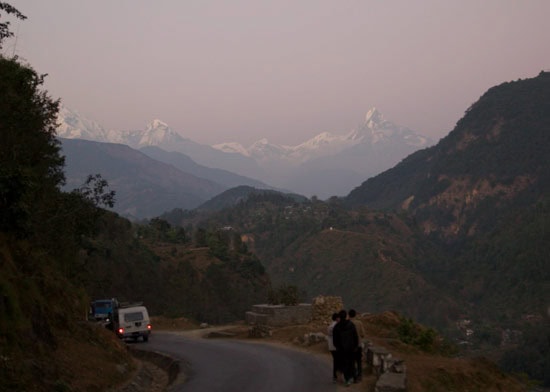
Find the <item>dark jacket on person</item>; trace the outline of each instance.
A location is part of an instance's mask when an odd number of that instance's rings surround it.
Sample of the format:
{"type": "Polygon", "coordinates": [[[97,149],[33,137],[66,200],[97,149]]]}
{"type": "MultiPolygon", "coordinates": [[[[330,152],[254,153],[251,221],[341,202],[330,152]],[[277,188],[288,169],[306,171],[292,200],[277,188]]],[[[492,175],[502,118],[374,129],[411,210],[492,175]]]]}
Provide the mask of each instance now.
{"type": "Polygon", "coordinates": [[[354,352],[357,348],[359,344],[359,339],[357,331],[355,325],[351,321],[347,320],[342,320],[334,326],[333,333],[333,341],[334,345],[338,351],[347,352],[354,352]]]}

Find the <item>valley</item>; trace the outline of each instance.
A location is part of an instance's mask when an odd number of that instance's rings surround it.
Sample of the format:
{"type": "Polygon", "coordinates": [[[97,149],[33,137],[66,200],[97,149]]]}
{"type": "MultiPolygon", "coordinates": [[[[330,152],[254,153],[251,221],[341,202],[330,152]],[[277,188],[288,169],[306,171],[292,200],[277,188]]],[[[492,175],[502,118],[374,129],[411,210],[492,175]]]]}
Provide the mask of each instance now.
{"type": "MultiPolygon", "coordinates": [[[[346,307],[359,309],[374,342],[390,347],[407,361],[411,373],[410,392],[425,390],[522,390],[550,386],[550,262],[550,162],[550,72],[542,71],[535,77],[502,83],[490,88],[466,110],[449,134],[436,143],[410,129],[390,123],[377,109],[370,109],[360,126],[341,134],[324,132],[297,146],[276,145],[263,138],[248,148],[234,143],[214,146],[201,145],[179,134],[159,119],[153,121],[143,130],[109,131],[63,107],[43,89],[45,77],[16,56],[0,55],[0,127],[3,139],[0,150],[0,390],[66,391],[110,389],[127,381],[138,366],[123,343],[85,319],[92,298],[142,301],[157,320],[189,319],[191,324],[230,325],[238,338],[244,338],[241,320],[251,305],[263,303],[292,305],[322,295],[341,297],[346,307]]],[[[276,343],[299,342],[302,334],[324,329],[325,321],[271,331],[276,343]]],[[[18,19],[26,19],[7,3],[0,3],[0,11],[18,19]]],[[[11,35],[7,23],[0,25],[0,43],[11,35]]],[[[322,345],[307,348],[319,352],[322,345]]]]}

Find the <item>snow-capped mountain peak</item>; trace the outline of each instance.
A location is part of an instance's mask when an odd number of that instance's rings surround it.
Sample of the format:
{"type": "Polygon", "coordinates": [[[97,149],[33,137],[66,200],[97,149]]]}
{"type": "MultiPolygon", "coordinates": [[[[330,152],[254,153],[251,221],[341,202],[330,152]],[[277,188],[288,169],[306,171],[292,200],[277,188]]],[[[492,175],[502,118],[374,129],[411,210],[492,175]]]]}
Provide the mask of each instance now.
{"type": "Polygon", "coordinates": [[[95,122],[85,118],[75,111],[69,109],[61,104],[56,121],[60,124],[57,129],[57,135],[63,138],[92,140],[105,142],[109,140],[109,134],[102,126],[95,122]]]}
{"type": "Polygon", "coordinates": [[[214,148],[227,152],[237,152],[248,157],[252,157],[258,161],[268,165],[275,161],[280,160],[290,163],[302,163],[315,158],[337,154],[350,147],[360,144],[367,144],[372,145],[380,143],[389,143],[391,138],[393,143],[403,143],[407,145],[420,147],[428,145],[430,141],[407,128],[399,126],[385,119],[383,114],[377,108],[373,107],[366,112],[364,123],[346,134],[341,135],[325,131],[300,144],[292,146],[273,144],[265,138],[260,139],[247,148],[238,143],[226,143],[214,145],[214,148]]]}
{"type": "Polygon", "coordinates": [[[158,119],[155,119],[148,124],[142,136],[139,141],[139,146],[155,146],[172,141],[181,140],[182,138],[178,133],[174,131],[164,122],[158,119]]]}
{"type": "Polygon", "coordinates": [[[385,122],[385,120],[383,114],[374,107],[367,112],[367,113],[365,117],[365,125],[370,128],[373,129],[385,122]]]}
{"type": "Polygon", "coordinates": [[[313,148],[318,148],[321,146],[326,145],[335,141],[336,140],[340,139],[340,136],[338,136],[334,135],[329,132],[323,132],[303,143],[295,147],[298,148],[302,147],[313,148]]]}
{"type": "Polygon", "coordinates": [[[251,145],[247,150],[250,155],[258,160],[267,160],[275,157],[280,158],[285,156],[288,149],[284,146],[279,145],[270,143],[267,138],[262,138],[251,145]]]}
{"type": "Polygon", "coordinates": [[[260,139],[252,144],[251,148],[253,148],[268,145],[270,144],[267,138],[264,138],[260,139]]]}
{"type": "Polygon", "coordinates": [[[58,115],[58,122],[57,135],[63,138],[92,140],[93,141],[119,143],[126,144],[134,148],[138,148],[146,146],[157,146],[173,144],[185,140],[181,135],[173,130],[164,122],[158,119],[153,120],[147,125],[145,130],[130,130],[126,131],[116,130],[106,130],[100,125],[84,117],[78,113],[61,105],[58,115]]]}
{"type": "Polygon", "coordinates": [[[399,136],[406,141],[405,135],[414,134],[414,132],[408,128],[399,126],[385,119],[384,115],[377,109],[373,107],[365,114],[365,122],[355,130],[352,130],[346,137],[347,139],[362,143],[367,142],[373,144],[382,142],[392,137],[399,136]]]}
{"type": "Polygon", "coordinates": [[[151,121],[145,129],[121,130],[106,130],[99,125],[62,106],[58,118],[59,126],[57,132],[59,137],[125,144],[135,149],[150,146],[155,146],[165,150],[179,152],[205,166],[230,170],[242,175],[259,178],[273,185],[305,194],[315,194],[322,197],[338,194],[343,194],[361,181],[391,167],[409,153],[432,144],[431,140],[407,128],[396,125],[385,119],[381,112],[375,108],[368,109],[361,125],[343,134],[324,131],[303,142],[293,146],[270,143],[267,138],[262,138],[247,148],[236,142],[216,144],[212,147],[220,151],[212,150],[210,146],[205,146],[183,137],[166,123],[158,119],[151,121]]]}
{"type": "Polygon", "coordinates": [[[225,143],[222,143],[214,145],[212,147],[221,151],[229,153],[237,153],[241,154],[245,156],[250,156],[250,155],[247,149],[239,143],[237,142],[229,142],[225,143]]]}
{"type": "Polygon", "coordinates": [[[164,122],[158,119],[154,119],[154,120],[150,122],[147,126],[146,130],[148,131],[148,130],[161,128],[165,129],[169,129],[168,125],[164,122]]]}

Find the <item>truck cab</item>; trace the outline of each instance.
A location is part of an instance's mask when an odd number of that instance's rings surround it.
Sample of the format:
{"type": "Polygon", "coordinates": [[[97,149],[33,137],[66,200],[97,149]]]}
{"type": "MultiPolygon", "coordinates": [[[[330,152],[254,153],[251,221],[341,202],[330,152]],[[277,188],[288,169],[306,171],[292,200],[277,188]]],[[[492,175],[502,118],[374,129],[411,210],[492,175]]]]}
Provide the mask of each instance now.
{"type": "Polygon", "coordinates": [[[117,306],[117,301],[113,298],[114,299],[106,299],[96,300],[92,302],[91,307],[91,317],[97,321],[104,321],[110,318],[117,306]]]}

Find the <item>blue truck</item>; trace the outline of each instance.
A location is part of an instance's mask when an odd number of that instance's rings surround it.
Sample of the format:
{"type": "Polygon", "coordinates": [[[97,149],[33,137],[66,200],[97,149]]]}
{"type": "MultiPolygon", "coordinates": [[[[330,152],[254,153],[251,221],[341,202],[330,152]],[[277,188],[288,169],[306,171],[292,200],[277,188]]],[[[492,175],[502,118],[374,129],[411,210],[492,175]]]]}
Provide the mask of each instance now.
{"type": "Polygon", "coordinates": [[[97,321],[106,321],[112,317],[114,310],[118,307],[118,303],[116,299],[112,298],[113,299],[104,299],[96,300],[92,301],[91,306],[91,317],[97,321]]]}

